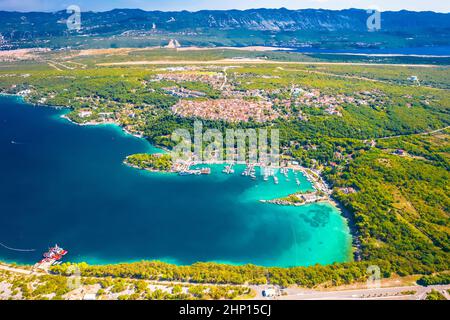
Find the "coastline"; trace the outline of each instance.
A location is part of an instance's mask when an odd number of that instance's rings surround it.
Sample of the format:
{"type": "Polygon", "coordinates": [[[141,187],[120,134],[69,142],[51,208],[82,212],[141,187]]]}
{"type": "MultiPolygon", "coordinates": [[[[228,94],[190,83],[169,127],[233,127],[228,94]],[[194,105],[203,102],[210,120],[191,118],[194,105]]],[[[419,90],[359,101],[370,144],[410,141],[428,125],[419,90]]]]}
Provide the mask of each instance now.
{"type": "MultiPolygon", "coordinates": [[[[135,134],[127,130],[122,126],[118,123],[114,121],[102,122],[93,122],[79,123],[72,120],[64,114],[60,116],[60,118],[64,119],[75,125],[82,126],[92,126],[111,125],[116,126],[120,128],[123,132],[134,137],[139,138],[145,139],[145,136],[137,134],[135,134]]],[[[57,107],[49,106],[50,107],[56,108],[57,107]]],[[[70,110],[70,107],[63,107],[65,108],[69,108],[70,110]]]]}
{"type": "Polygon", "coordinates": [[[136,169],[142,171],[153,173],[170,174],[175,174],[178,172],[172,171],[164,171],[155,169],[147,168],[141,168],[135,165],[131,164],[125,159],[123,162],[123,164],[131,168],[136,169]]]}
{"type": "Polygon", "coordinates": [[[260,200],[260,202],[264,203],[268,203],[283,206],[290,206],[299,207],[317,203],[328,203],[332,205],[337,207],[333,202],[327,199],[322,199],[309,202],[303,202],[295,203],[284,200],[275,199],[273,200],[260,200]]]}
{"type": "MultiPolygon", "coordinates": [[[[312,201],[297,203],[291,202],[282,198],[271,200],[261,200],[261,202],[284,206],[292,206],[299,207],[316,203],[327,203],[333,206],[340,211],[341,216],[345,219],[351,235],[353,252],[352,252],[354,261],[361,261],[362,259],[360,237],[359,232],[354,220],[354,217],[350,210],[345,207],[342,203],[333,196],[333,191],[332,189],[323,178],[320,172],[314,171],[311,169],[299,166],[298,171],[302,172],[312,184],[315,192],[322,192],[324,195],[317,199],[312,201]],[[309,169],[311,173],[308,172],[309,169]]],[[[295,196],[300,195],[298,192],[289,196],[295,196]]]]}
{"type": "MultiPolygon", "coordinates": [[[[122,131],[128,135],[130,135],[125,129],[117,123],[113,121],[106,123],[78,123],[73,121],[64,115],[59,115],[59,117],[65,120],[67,120],[73,124],[80,126],[91,126],[112,125],[116,127],[121,129],[121,131],[122,131]]],[[[62,109],[66,109],[70,110],[72,108],[70,107],[66,107],[47,105],[34,104],[27,101],[26,100],[24,96],[20,95],[3,94],[6,96],[9,96],[17,98],[21,100],[21,102],[25,103],[31,106],[47,107],[60,110],[62,109]]],[[[155,170],[145,170],[147,171],[155,173],[166,173],[166,172],[155,170]]],[[[306,170],[305,168],[297,168],[298,171],[300,171],[305,174],[306,170]]],[[[138,138],[142,138],[144,137],[138,136],[137,137],[138,138]]],[[[136,136],[132,134],[131,135],[132,136],[136,137],[136,136]]],[[[294,168],[290,168],[290,169],[295,170],[294,168]]],[[[351,234],[351,235],[353,239],[353,234],[351,234]]]]}
{"type": "MultiPolygon", "coordinates": [[[[75,125],[82,126],[92,126],[111,125],[116,126],[122,130],[126,134],[138,138],[146,139],[147,138],[143,135],[133,133],[127,130],[121,125],[115,121],[103,122],[93,122],[79,123],[72,120],[64,114],[58,117],[61,118],[75,125]]],[[[38,104],[27,101],[26,96],[24,95],[4,93],[5,92],[0,92],[0,97],[2,96],[9,97],[13,97],[21,100],[21,102],[31,105],[35,107],[44,107],[51,108],[59,110],[65,109],[70,110],[74,110],[69,106],[58,106],[43,104],[38,104]]],[[[156,148],[163,148],[161,147],[152,145],[156,148]]]]}
{"type": "Polygon", "coordinates": [[[334,206],[340,211],[342,216],[346,219],[350,232],[352,240],[353,255],[354,261],[362,261],[361,245],[360,236],[357,226],[356,227],[354,216],[349,209],[348,209],[340,202],[332,196],[326,201],[334,206]]]}

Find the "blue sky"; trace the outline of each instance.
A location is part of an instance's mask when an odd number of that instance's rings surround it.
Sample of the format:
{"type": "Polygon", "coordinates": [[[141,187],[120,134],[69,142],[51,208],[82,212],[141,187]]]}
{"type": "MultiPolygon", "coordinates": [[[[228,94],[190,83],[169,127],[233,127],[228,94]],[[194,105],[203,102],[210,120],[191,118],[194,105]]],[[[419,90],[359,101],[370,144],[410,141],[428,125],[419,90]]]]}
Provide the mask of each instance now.
{"type": "Polygon", "coordinates": [[[0,0],[0,10],[17,11],[52,11],[63,10],[72,4],[79,5],[82,11],[104,11],[116,8],[140,8],[146,10],[179,11],[184,10],[195,11],[205,9],[230,9],[267,8],[277,8],[284,7],[292,9],[313,8],[339,9],[346,8],[377,8],[383,11],[390,10],[396,11],[403,9],[418,11],[429,11],[450,12],[450,0],[0,0]]]}

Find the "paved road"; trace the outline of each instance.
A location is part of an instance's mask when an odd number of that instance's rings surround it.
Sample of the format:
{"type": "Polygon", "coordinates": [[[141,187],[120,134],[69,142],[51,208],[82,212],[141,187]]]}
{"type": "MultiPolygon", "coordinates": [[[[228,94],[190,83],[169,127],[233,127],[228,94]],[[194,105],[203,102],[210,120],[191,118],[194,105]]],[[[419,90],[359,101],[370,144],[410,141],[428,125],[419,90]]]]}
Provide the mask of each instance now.
{"type": "Polygon", "coordinates": [[[374,140],[382,140],[394,138],[398,138],[407,136],[424,135],[431,135],[440,132],[444,131],[450,128],[450,126],[446,126],[446,127],[431,131],[424,132],[420,133],[406,134],[403,135],[389,136],[378,138],[374,138],[374,140]]]}
{"type": "Polygon", "coordinates": [[[279,296],[274,298],[263,298],[261,287],[253,287],[257,291],[257,295],[256,299],[298,300],[421,300],[426,298],[426,294],[433,289],[439,291],[449,300],[450,296],[447,291],[450,289],[450,285],[439,285],[426,287],[415,285],[417,286],[389,287],[381,288],[331,291],[321,291],[305,289],[291,288],[284,290],[286,295],[279,296]],[[406,291],[415,291],[415,294],[407,294],[406,291]]]}
{"type": "MultiPolygon", "coordinates": [[[[446,291],[450,289],[450,285],[440,285],[424,287],[422,286],[416,285],[414,286],[388,287],[383,288],[343,290],[329,291],[322,291],[299,288],[290,288],[284,289],[285,295],[278,296],[273,298],[267,298],[263,297],[262,292],[267,286],[251,286],[257,294],[255,299],[297,300],[422,300],[426,298],[426,294],[433,289],[441,292],[450,301],[450,294],[446,291]],[[415,294],[406,294],[405,291],[415,291],[415,294]]],[[[0,270],[1,270],[30,275],[31,271],[0,264],[0,270]]],[[[45,273],[37,272],[32,273],[36,275],[45,275],[45,273]]]]}
{"type": "Polygon", "coordinates": [[[226,85],[228,80],[227,71],[228,67],[224,67],[223,69],[224,77],[224,81],[220,88],[220,90],[223,90],[225,86],[226,85]]]}
{"type": "Polygon", "coordinates": [[[7,266],[0,264],[0,270],[3,270],[11,272],[24,274],[29,275],[32,273],[30,272],[32,271],[28,270],[7,266]]]}

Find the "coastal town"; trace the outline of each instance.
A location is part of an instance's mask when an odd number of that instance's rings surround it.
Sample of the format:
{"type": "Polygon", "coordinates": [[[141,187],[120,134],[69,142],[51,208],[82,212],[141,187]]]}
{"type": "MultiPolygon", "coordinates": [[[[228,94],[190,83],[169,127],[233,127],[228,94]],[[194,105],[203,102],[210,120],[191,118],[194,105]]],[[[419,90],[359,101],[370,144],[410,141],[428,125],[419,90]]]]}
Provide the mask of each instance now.
{"type": "MultiPolygon", "coordinates": [[[[448,288],[437,285],[446,279],[446,236],[445,185],[448,173],[448,117],[447,68],[440,66],[392,66],[392,73],[380,66],[304,63],[263,58],[246,58],[243,51],[188,51],[184,59],[176,49],[110,49],[102,51],[21,52],[15,61],[12,54],[3,54],[7,65],[0,72],[0,92],[9,95],[4,112],[51,112],[81,127],[62,122],[58,124],[82,133],[78,144],[72,137],[62,139],[63,150],[71,152],[70,160],[52,168],[72,184],[81,181],[69,208],[82,208],[83,219],[98,218],[96,225],[111,222],[98,241],[97,232],[83,234],[115,253],[116,248],[126,247],[119,256],[105,254],[105,261],[128,261],[129,255],[138,259],[163,259],[161,252],[176,260],[181,250],[190,257],[170,264],[147,263],[82,266],[88,273],[80,290],[57,289],[66,279],[65,269],[74,263],[60,262],[96,259],[90,245],[72,241],[71,256],[64,256],[65,249],[53,245],[34,267],[33,273],[19,284],[9,268],[0,274],[0,299],[235,299],[325,299],[329,297],[347,299],[425,299],[434,289],[445,295],[448,288]],[[209,130],[280,130],[279,164],[266,164],[260,161],[202,161],[192,157],[180,162],[172,160],[171,153],[177,143],[172,137],[177,129],[195,132],[195,121],[202,122],[202,132],[209,130]],[[383,277],[402,275],[416,277],[402,289],[400,284],[391,289],[347,291],[343,286],[366,282],[367,266],[380,263],[383,277]],[[426,275],[438,277],[427,288],[413,282],[426,275]],[[222,224],[214,230],[215,222],[224,219],[231,228],[222,234],[222,224]],[[101,138],[95,146],[89,144],[97,129],[101,138]],[[188,221],[193,221],[214,231],[192,228],[188,221]],[[86,190],[94,190],[95,200],[88,204],[86,190]],[[221,261],[226,258],[237,265],[196,261],[221,261]],[[135,138],[109,129],[116,125],[135,138]],[[93,182],[85,176],[98,173],[103,177],[93,182]],[[125,228],[142,231],[128,235],[120,231],[125,228]],[[129,213],[129,219],[122,219],[124,210],[129,213]],[[44,106],[53,106],[59,110],[45,110],[44,106]],[[258,257],[257,252],[264,252],[267,259],[258,257]],[[426,248],[424,255],[416,248],[426,248]]],[[[28,146],[15,129],[25,130],[23,126],[12,125],[21,117],[15,115],[1,125],[11,125],[13,134],[5,138],[8,155],[21,154],[28,146]]],[[[73,234],[61,223],[61,232],[42,226],[43,234],[62,244],[73,234]]],[[[52,124],[45,122],[53,131],[40,145],[60,138],[52,124]]],[[[45,214],[62,215],[57,207],[46,207],[45,214]]],[[[26,221],[19,215],[10,224],[26,221]]],[[[44,195],[35,199],[35,203],[48,199],[44,195]]],[[[58,195],[67,202],[66,194],[58,195]]]]}
{"type": "Polygon", "coordinates": [[[175,114],[184,117],[190,118],[194,117],[209,120],[216,120],[227,119],[231,122],[247,122],[250,120],[257,122],[265,122],[276,119],[278,116],[273,110],[270,102],[264,101],[250,101],[234,99],[217,99],[219,100],[205,101],[197,101],[187,100],[179,101],[172,109],[175,114]]]}
{"type": "MultiPolygon", "coordinates": [[[[339,93],[331,95],[317,88],[295,85],[278,85],[274,88],[254,89],[255,76],[241,71],[239,67],[230,65],[224,68],[206,64],[205,66],[194,66],[172,67],[159,69],[157,75],[151,75],[142,83],[144,91],[160,100],[172,97],[176,100],[170,100],[172,114],[183,118],[240,123],[250,122],[267,123],[279,119],[298,119],[307,122],[312,115],[320,111],[324,115],[342,117],[342,111],[345,106],[368,106],[382,110],[388,99],[381,91],[363,91],[346,94],[339,93]]],[[[154,97],[138,104],[117,99],[112,100],[100,95],[93,94],[88,96],[74,96],[70,103],[81,106],[69,114],[67,118],[81,124],[117,123],[133,134],[143,136],[144,116],[150,113],[160,113],[159,109],[154,107],[154,97]]],[[[52,103],[58,96],[57,92],[45,92],[32,87],[22,88],[12,85],[9,90],[23,96],[28,100],[40,104],[52,103]]],[[[278,76],[262,76],[266,81],[278,83],[282,79],[278,76]]],[[[133,92],[138,93],[134,88],[133,92]]]]}

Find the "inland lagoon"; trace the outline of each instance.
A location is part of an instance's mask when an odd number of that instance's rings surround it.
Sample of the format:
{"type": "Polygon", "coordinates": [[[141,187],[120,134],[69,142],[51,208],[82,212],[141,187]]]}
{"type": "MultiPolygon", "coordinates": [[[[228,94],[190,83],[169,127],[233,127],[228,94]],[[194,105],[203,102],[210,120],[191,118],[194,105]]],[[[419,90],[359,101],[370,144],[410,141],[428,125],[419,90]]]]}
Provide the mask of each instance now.
{"type": "Polygon", "coordinates": [[[142,260],[159,260],[180,264],[189,264],[199,261],[213,261],[234,264],[250,264],[285,267],[342,262],[352,260],[351,237],[347,223],[337,208],[327,203],[318,203],[299,207],[279,206],[258,201],[283,196],[299,190],[311,190],[311,184],[299,173],[300,186],[281,177],[278,185],[259,177],[256,181],[241,176],[240,171],[233,175],[226,175],[221,172],[222,166],[215,167],[209,176],[179,176],[175,174],[152,173],[131,168],[123,164],[124,157],[133,153],[158,152],[145,140],[128,135],[115,125],[79,126],[61,118],[65,111],[52,108],[36,107],[23,103],[20,98],[0,96],[0,257],[3,261],[32,264],[40,260],[42,253],[51,245],[57,243],[70,251],[64,260],[74,262],[85,261],[91,264],[126,262],[142,260]]]}

